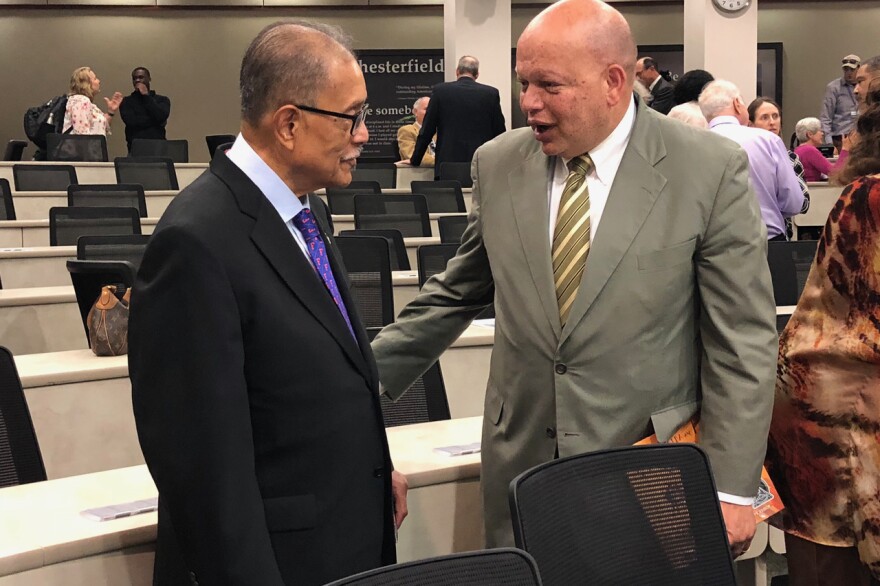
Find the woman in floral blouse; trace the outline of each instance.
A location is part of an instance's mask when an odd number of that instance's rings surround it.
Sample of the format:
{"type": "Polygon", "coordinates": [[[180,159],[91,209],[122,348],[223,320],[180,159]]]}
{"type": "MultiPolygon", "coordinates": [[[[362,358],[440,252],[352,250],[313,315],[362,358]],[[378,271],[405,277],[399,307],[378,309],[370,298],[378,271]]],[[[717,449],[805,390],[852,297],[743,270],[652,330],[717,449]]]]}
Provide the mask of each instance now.
{"type": "Polygon", "coordinates": [[[70,87],[62,132],[74,134],[109,135],[111,123],[118,109],[123,97],[120,92],[115,92],[111,98],[104,98],[107,105],[107,113],[102,112],[98,106],[92,103],[92,99],[100,90],[100,81],[90,67],[80,67],[71,74],[70,87]]]}

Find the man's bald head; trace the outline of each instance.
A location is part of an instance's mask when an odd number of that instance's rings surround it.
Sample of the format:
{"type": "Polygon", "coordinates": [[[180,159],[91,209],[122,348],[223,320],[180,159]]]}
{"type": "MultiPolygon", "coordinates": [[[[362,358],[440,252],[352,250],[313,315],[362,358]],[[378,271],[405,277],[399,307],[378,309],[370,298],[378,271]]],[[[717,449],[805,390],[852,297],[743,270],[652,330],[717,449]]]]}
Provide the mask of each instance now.
{"type": "Polygon", "coordinates": [[[528,24],[519,41],[566,44],[573,57],[585,59],[604,64],[618,64],[626,70],[628,82],[632,85],[637,54],[637,47],[627,22],[619,12],[604,2],[597,0],[562,0],[545,9],[528,24]]]}
{"type": "Polygon", "coordinates": [[[330,67],[344,60],[354,59],[350,38],[337,27],[303,21],[277,22],[264,28],[251,43],[243,58],[240,75],[241,109],[243,120],[255,128],[263,116],[274,111],[285,104],[296,103],[310,105],[323,88],[330,67]]]}

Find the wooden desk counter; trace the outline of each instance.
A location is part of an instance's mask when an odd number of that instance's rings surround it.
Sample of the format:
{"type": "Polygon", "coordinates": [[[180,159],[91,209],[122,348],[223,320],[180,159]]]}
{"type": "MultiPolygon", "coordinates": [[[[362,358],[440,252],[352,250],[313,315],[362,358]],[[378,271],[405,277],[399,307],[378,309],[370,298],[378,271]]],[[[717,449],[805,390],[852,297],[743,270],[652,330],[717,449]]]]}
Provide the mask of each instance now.
{"type": "MultiPolygon", "coordinates": [[[[17,191],[12,194],[17,220],[47,220],[49,216],[49,210],[53,207],[68,207],[67,193],[58,191],[43,192],[35,191],[17,191]]],[[[167,191],[149,191],[145,192],[146,205],[148,216],[157,218],[161,216],[178,192],[176,189],[167,191]]]]}
{"type": "MultiPolygon", "coordinates": [[[[1,161],[0,166],[0,178],[7,178],[11,187],[15,189],[12,165],[71,165],[75,167],[78,184],[117,184],[114,162],[57,162],[35,161],[1,161]]],[[[208,163],[174,163],[179,186],[182,189],[190,184],[208,168],[208,163]]]]}

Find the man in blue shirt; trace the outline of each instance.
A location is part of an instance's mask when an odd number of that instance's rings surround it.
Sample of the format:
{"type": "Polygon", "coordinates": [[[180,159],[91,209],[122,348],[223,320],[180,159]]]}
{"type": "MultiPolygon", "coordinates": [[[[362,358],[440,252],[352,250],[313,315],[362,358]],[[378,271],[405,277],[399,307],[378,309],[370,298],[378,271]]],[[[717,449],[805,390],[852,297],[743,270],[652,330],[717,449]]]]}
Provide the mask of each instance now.
{"type": "Polygon", "coordinates": [[[842,145],[842,137],[850,132],[853,127],[858,114],[857,99],[854,93],[854,87],[856,83],[856,73],[860,66],[861,58],[851,53],[842,59],[842,76],[832,81],[827,85],[822,107],[819,118],[827,141],[831,140],[839,152],[842,145]]]}

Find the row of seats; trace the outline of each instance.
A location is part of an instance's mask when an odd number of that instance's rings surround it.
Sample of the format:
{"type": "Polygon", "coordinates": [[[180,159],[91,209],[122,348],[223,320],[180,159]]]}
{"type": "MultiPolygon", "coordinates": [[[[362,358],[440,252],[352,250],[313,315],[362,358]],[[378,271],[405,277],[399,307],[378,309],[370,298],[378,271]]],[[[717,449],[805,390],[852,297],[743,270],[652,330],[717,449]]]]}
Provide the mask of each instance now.
{"type": "MultiPolygon", "coordinates": [[[[138,184],[148,191],[156,191],[179,190],[179,185],[174,163],[171,159],[162,157],[119,157],[114,160],[114,168],[118,184],[138,184]]],[[[73,165],[14,164],[13,169],[13,178],[16,191],[67,191],[68,186],[78,184],[76,169],[73,165]]]]}
{"type": "MultiPolygon", "coordinates": [[[[47,137],[47,160],[54,161],[109,162],[106,138],[102,135],[80,135],[49,133],[47,137]]],[[[144,156],[167,157],[178,163],[189,163],[188,140],[179,139],[167,140],[161,139],[133,139],[129,156],[144,156]]],[[[21,161],[28,142],[23,140],[9,140],[6,146],[2,161],[21,161]]],[[[208,150],[212,158],[220,146],[231,144],[236,136],[229,134],[209,135],[205,137],[208,150]]]]}
{"type": "MultiPolygon", "coordinates": [[[[461,183],[456,180],[437,180],[435,181],[411,181],[410,186],[411,194],[420,194],[426,197],[429,213],[462,213],[467,211],[461,183]]],[[[326,189],[327,202],[332,214],[347,215],[354,215],[354,196],[362,194],[382,194],[382,187],[378,181],[352,181],[348,186],[326,189]]]]}
{"type": "MultiPolygon", "coordinates": [[[[357,166],[352,172],[352,181],[377,181],[383,189],[397,189],[397,166],[393,163],[358,162],[357,166]]],[[[442,181],[449,180],[458,181],[462,187],[472,188],[472,179],[470,173],[471,163],[445,162],[439,165],[435,178],[442,181]]]]}
{"type": "MultiPolygon", "coordinates": [[[[139,184],[95,184],[89,185],[71,184],[66,188],[69,207],[130,207],[136,209],[141,217],[147,217],[146,197],[144,187],[139,184]]],[[[14,201],[8,181],[0,177],[0,220],[16,220],[14,201]]]]}

